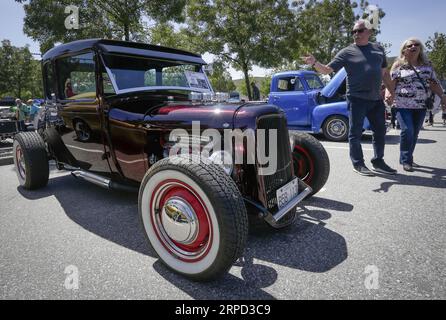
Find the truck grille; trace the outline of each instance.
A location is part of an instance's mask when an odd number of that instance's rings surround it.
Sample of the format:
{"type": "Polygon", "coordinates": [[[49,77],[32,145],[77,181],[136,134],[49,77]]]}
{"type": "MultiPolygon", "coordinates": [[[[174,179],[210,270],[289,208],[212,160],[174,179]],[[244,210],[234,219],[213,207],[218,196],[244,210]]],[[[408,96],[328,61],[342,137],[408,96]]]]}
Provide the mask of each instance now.
{"type": "Polygon", "coordinates": [[[269,150],[268,130],[273,129],[277,129],[277,169],[274,174],[267,176],[259,176],[259,179],[263,179],[263,182],[267,209],[274,214],[278,209],[277,204],[276,191],[288,183],[294,178],[292,164],[291,150],[286,118],[283,114],[276,114],[260,117],[257,122],[257,129],[266,129],[266,150],[269,150]]]}

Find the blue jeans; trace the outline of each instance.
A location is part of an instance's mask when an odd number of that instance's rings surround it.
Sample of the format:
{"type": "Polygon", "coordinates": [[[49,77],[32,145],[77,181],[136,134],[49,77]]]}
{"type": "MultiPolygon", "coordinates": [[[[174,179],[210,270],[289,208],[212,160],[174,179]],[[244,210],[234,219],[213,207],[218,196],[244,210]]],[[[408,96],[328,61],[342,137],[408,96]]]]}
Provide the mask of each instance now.
{"type": "Polygon", "coordinates": [[[348,102],[349,116],[349,123],[350,127],[349,136],[350,156],[354,166],[365,165],[361,142],[365,117],[367,117],[370,123],[371,129],[373,132],[373,139],[374,157],[371,162],[374,164],[383,163],[384,154],[386,129],[385,122],[385,106],[382,100],[375,101],[362,99],[354,97],[349,97],[347,101],[348,102]]]}
{"type": "Polygon", "coordinates": [[[400,157],[400,163],[404,165],[404,164],[413,165],[413,155],[417,141],[419,133],[423,125],[424,120],[426,115],[426,109],[406,109],[398,108],[397,111],[397,119],[400,124],[401,128],[400,157]]]}

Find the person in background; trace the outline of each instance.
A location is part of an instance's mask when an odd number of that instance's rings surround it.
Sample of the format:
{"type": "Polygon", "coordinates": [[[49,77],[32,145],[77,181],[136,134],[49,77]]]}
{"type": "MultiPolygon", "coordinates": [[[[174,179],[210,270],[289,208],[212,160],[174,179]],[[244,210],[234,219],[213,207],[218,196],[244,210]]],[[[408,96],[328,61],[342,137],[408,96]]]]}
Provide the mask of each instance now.
{"type": "Polygon", "coordinates": [[[35,117],[38,113],[40,109],[40,107],[37,102],[31,99],[27,101],[27,103],[29,107],[29,121],[32,122],[33,122],[35,117]]]}
{"type": "Polygon", "coordinates": [[[442,115],[443,125],[446,126],[446,107],[443,107],[442,111],[442,115]]]}
{"type": "Polygon", "coordinates": [[[72,88],[71,80],[72,79],[68,78],[65,83],[65,89],[64,94],[65,92],[65,97],[68,98],[73,97],[75,94],[72,88]]]}
{"type": "Polygon", "coordinates": [[[15,101],[16,103],[16,105],[14,109],[16,116],[17,122],[18,120],[19,129],[22,131],[26,131],[25,120],[26,120],[29,113],[28,108],[28,106],[22,102],[18,97],[15,101]]]}
{"type": "Polygon", "coordinates": [[[259,89],[255,83],[256,82],[252,82],[251,84],[252,88],[252,91],[253,101],[260,101],[260,91],[259,89]]]}
{"type": "Polygon", "coordinates": [[[394,102],[397,109],[397,118],[401,128],[400,159],[400,163],[405,171],[412,172],[414,167],[419,167],[414,162],[413,155],[416,145],[419,133],[422,127],[427,112],[426,99],[431,96],[432,92],[440,97],[443,108],[446,106],[446,97],[437,79],[431,64],[427,58],[424,47],[420,40],[414,38],[410,38],[402,43],[399,57],[392,66],[391,73],[392,83],[390,88],[386,95],[386,100],[390,103],[394,102]]]}
{"type": "Polygon", "coordinates": [[[305,63],[315,68],[319,73],[326,74],[345,68],[347,75],[347,99],[348,103],[350,128],[349,135],[350,157],[353,164],[353,170],[363,176],[374,176],[373,172],[366,167],[361,144],[364,120],[367,116],[373,130],[373,137],[374,157],[372,161],[372,170],[380,174],[395,175],[397,171],[389,167],[384,160],[385,138],[386,133],[385,116],[385,105],[380,92],[382,81],[388,89],[391,81],[388,69],[385,51],[381,45],[369,42],[372,32],[372,26],[368,20],[360,20],[355,23],[352,33],[354,43],[343,49],[336,55],[332,62],[327,65],[318,62],[312,54],[303,58],[305,63]]]}
{"type": "Polygon", "coordinates": [[[425,124],[426,122],[426,126],[433,126],[434,122],[434,116],[432,110],[428,110],[426,117],[425,124]]]}

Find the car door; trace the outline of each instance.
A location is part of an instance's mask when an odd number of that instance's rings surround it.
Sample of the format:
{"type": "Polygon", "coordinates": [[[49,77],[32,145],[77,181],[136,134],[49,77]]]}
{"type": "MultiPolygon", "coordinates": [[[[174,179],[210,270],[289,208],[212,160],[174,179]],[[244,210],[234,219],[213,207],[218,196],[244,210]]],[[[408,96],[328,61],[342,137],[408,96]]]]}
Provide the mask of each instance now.
{"type": "Polygon", "coordinates": [[[62,140],[81,168],[100,173],[109,173],[110,169],[108,163],[106,150],[104,149],[103,136],[103,122],[100,115],[99,102],[96,92],[95,59],[93,52],[87,52],[74,55],[58,58],[55,62],[57,80],[57,101],[59,109],[58,114],[63,119],[64,125],[64,129],[60,132],[62,140]]]}
{"type": "Polygon", "coordinates": [[[289,126],[306,126],[310,124],[309,119],[308,104],[308,100],[305,89],[302,82],[298,76],[284,76],[277,79],[277,90],[270,95],[270,103],[278,106],[284,110],[287,116],[289,126]]]}

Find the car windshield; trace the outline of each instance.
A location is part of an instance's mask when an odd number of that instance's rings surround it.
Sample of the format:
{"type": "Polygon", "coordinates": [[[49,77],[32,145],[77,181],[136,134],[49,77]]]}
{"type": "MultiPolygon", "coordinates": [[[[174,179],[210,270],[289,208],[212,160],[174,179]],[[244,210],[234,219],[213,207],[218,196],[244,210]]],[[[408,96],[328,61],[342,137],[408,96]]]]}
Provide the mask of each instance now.
{"type": "Polygon", "coordinates": [[[210,86],[205,74],[202,71],[202,66],[198,64],[193,64],[185,62],[161,60],[151,58],[127,56],[111,54],[104,55],[105,62],[110,79],[117,93],[148,89],[162,89],[168,87],[186,88],[196,91],[210,91],[210,86]]]}
{"type": "Polygon", "coordinates": [[[305,75],[304,77],[310,89],[321,89],[325,86],[317,75],[313,75],[309,74],[311,75],[305,75]]]}

